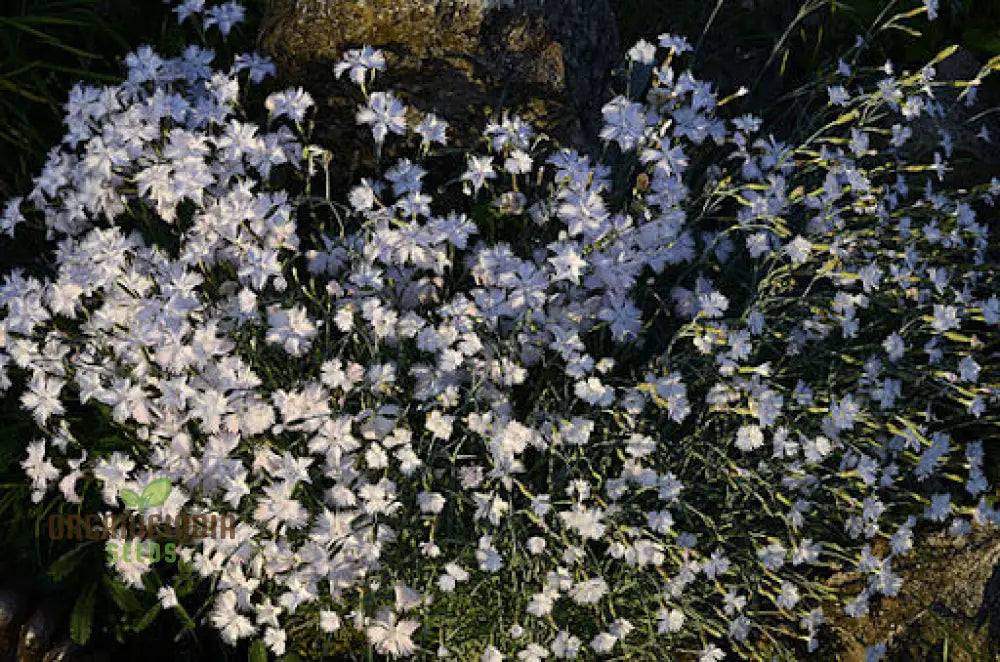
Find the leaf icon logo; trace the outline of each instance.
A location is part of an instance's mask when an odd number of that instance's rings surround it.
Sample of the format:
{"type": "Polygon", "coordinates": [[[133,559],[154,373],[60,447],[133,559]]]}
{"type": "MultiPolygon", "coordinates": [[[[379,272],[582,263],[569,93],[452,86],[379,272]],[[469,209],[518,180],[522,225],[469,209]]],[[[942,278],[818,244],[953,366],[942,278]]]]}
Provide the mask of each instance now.
{"type": "Polygon", "coordinates": [[[161,478],[152,481],[146,485],[141,495],[130,489],[123,489],[119,491],[119,496],[124,504],[128,507],[142,512],[149,507],[157,507],[165,503],[171,491],[172,487],[169,478],[161,478]]]}

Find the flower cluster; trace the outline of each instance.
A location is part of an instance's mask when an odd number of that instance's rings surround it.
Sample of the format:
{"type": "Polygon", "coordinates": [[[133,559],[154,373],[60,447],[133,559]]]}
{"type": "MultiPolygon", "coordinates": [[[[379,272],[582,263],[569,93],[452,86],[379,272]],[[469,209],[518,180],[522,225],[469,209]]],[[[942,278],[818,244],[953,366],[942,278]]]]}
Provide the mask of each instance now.
{"type": "MultiPolygon", "coordinates": [[[[708,662],[760,650],[815,650],[829,609],[863,617],[873,600],[900,592],[899,564],[926,523],[959,536],[1000,521],[983,468],[984,444],[997,425],[984,413],[1000,399],[995,337],[1000,315],[987,228],[976,216],[1000,193],[1000,183],[953,191],[936,182],[948,170],[944,147],[931,164],[909,163],[902,156],[910,123],[944,115],[930,67],[863,85],[843,66],[815,132],[799,146],[777,141],[754,116],[727,117],[715,87],[679,67],[688,42],[668,34],[633,49],[632,60],[654,68],[645,98],[615,97],[604,108],[605,159],[554,146],[512,113],[485,126],[482,148],[467,150],[464,170],[440,187],[425,186],[449,126],[434,115],[419,117],[390,91],[370,91],[387,59],[374,49],[352,50],[335,70],[359,85],[358,125],[371,133],[378,154],[392,141],[411,151],[342,193],[323,198],[276,182],[311,178],[328,155],[303,133],[313,98],[294,88],[268,97],[266,127],[245,119],[240,90],[270,72],[266,59],[243,55],[229,71],[212,70],[213,52],[193,46],[173,60],[143,48],[129,56],[127,82],[114,88],[77,87],[66,106],[67,133],[26,198],[8,203],[1,227],[16,240],[24,225],[42,229],[54,245],[43,273],[9,272],[0,288],[0,386],[14,391],[41,431],[22,462],[37,501],[51,493],[77,504],[82,484],[96,484],[106,507],[116,507],[119,492],[165,476],[176,484],[162,512],[235,510],[243,517],[234,539],[202,539],[182,549],[180,571],[215,587],[209,621],[230,644],[255,637],[280,656],[296,637],[321,637],[344,627],[362,630],[379,655],[527,661],[674,651],[708,662]],[[110,420],[122,441],[112,453],[92,453],[86,441],[87,416],[110,420]],[[852,595],[840,595],[822,579],[840,568],[862,577],[852,595]]],[[[150,563],[117,561],[114,570],[138,591],[150,563]]],[[[168,586],[158,589],[165,608],[177,608],[184,597],[168,586]]],[[[213,15],[221,27],[239,14],[222,6],[213,15]]],[[[202,8],[190,0],[177,9],[179,19],[202,8]]]]}

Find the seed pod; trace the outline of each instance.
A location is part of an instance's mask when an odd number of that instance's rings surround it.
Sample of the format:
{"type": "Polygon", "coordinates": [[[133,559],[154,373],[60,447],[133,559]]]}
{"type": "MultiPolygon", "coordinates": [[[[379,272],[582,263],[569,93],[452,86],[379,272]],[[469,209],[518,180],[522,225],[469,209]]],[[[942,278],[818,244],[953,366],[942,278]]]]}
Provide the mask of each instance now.
{"type": "Polygon", "coordinates": [[[17,655],[17,662],[42,662],[44,654],[52,645],[65,626],[63,619],[65,609],[58,603],[54,601],[48,601],[39,607],[22,627],[17,655]]]}
{"type": "Polygon", "coordinates": [[[28,614],[28,600],[24,595],[10,588],[2,588],[0,592],[0,657],[14,654],[17,648],[19,632],[22,624],[28,614]]]}
{"type": "Polygon", "coordinates": [[[645,173],[640,173],[637,178],[636,188],[640,193],[644,193],[649,190],[650,184],[650,180],[649,176],[645,173]]]}

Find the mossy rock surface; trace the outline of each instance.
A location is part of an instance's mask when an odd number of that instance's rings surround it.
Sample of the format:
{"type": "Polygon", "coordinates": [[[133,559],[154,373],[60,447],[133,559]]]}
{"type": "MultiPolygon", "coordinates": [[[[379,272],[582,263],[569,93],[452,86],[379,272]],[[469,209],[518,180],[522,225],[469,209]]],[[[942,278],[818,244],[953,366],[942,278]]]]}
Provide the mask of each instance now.
{"type": "MultiPolygon", "coordinates": [[[[996,659],[1000,634],[1000,539],[996,528],[975,527],[969,536],[958,540],[941,533],[923,540],[896,569],[905,581],[898,596],[873,602],[868,617],[853,619],[834,609],[828,611],[828,621],[837,634],[829,649],[820,652],[818,659],[836,659],[845,662],[862,662],[865,658],[864,647],[887,642],[890,661],[947,659],[972,661],[996,659]]],[[[865,583],[856,573],[841,573],[831,579],[831,586],[854,596],[865,583]]],[[[884,555],[888,550],[876,548],[876,552],[884,555]]]]}
{"type": "Polygon", "coordinates": [[[350,144],[358,98],[356,88],[334,78],[332,67],[345,50],[367,44],[383,48],[389,56],[389,73],[378,83],[378,89],[395,88],[409,105],[426,112],[432,111],[452,123],[452,144],[466,146],[478,136],[487,109],[509,109],[537,125],[540,130],[564,143],[591,149],[584,136],[596,136],[601,106],[607,97],[609,73],[620,58],[616,18],[607,0],[527,0],[503,2],[480,0],[276,0],[262,26],[261,43],[274,56],[283,83],[303,85],[318,98],[317,141],[335,150],[352,152],[361,145],[350,144]]]}

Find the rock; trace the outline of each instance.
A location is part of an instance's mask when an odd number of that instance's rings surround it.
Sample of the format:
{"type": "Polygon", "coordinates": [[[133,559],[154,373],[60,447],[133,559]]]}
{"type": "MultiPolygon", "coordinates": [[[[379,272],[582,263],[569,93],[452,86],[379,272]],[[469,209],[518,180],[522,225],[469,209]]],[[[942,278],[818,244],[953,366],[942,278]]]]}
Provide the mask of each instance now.
{"type": "Polygon", "coordinates": [[[42,662],[79,662],[83,660],[82,648],[70,639],[66,639],[57,644],[45,653],[42,662]]]}
{"type": "Polygon", "coordinates": [[[59,601],[49,600],[42,604],[31,616],[22,628],[17,653],[17,662],[42,662],[44,655],[65,629],[65,608],[59,601]]]}
{"type": "MultiPolygon", "coordinates": [[[[1000,543],[995,529],[974,527],[970,535],[960,541],[941,533],[922,541],[896,569],[905,580],[900,593],[896,598],[884,598],[873,604],[868,618],[850,619],[839,609],[829,609],[828,622],[841,637],[836,652],[847,659],[856,659],[849,654],[852,649],[859,653],[858,660],[864,660],[863,647],[888,641],[891,660],[926,659],[939,655],[945,640],[951,639],[953,659],[989,659],[1000,635],[1000,543]]],[[[855,573],[842,573],[831,579],[829,586],[845,590],[845,595],[856,595],[864,581],[855,573]]]]}
{"type": "Polygon", "coordinates": [[[984,586],[982,599],[979,607],[972,620],[977,633],[984,625],[988,625],[987,634],[990,655],[996,657],[1000,650],[1000,561],[994,567],[990,578],[984,586]]]}
{"type": "MultiPolygon", "coordinates": [[[[595,147],[584,138],[596,135],[610,70],[619,60],[617,25],[609,0],[297,0],[276,0],[262,28],[261,42],[274,58],[283,82],[305,86],[321,104],[319,124],[349,121],[352,126],[355,101],[350,104],[350,114],[328,112],[351,93],[334,80],[332,67],[344,50],[366,44],[383,48],[390,55],[388,82],[401,84],[407,102],[424,111],[433,111],[457,128],[481,123],[483,109],[504,107],[520,114],[548,134],[580,147],[595,147]]],[[[338,127],[327,138],[346,133],[349,127],[338,127]]],[[[459,131],[455,137],[458,142],[471,137],[459,131]]]]}
{"type": "Polygon", "coordinates": [[[12,654],[17,650],[18,638],[21,625],[28,614],[28,600],[21,592],[8,588],[2,588],[0,592],[0,657],[12,654]]]}

